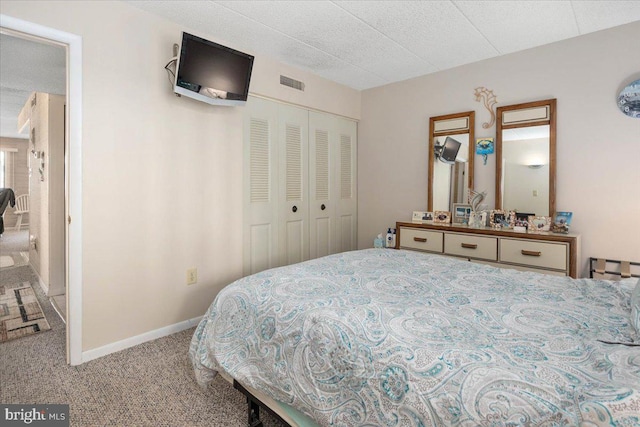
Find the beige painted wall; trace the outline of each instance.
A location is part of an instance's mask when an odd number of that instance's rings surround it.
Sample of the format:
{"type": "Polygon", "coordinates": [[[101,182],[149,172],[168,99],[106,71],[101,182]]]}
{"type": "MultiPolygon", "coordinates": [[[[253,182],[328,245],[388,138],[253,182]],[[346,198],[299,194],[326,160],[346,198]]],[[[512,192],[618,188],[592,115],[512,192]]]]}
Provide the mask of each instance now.
{"type": "MultiPolygon", "coordinates": [[[[29,190],[28,161],[28,139],[8,138],[0,138],[0,149],[4,148],[11,149],[17,149],[18,151],[12,154],[14,161],[14,172],[12,188],[16,196],[24,194],[28,194],[29,190]]],[[[15,208],[9,207],[5,208],[4,219],[5,230],[15,226],[17,220],[17,216],[13,214],[15,208]]],[[[29,223],[29,214],[23,214],[23,224],[29,223]]]]}
{"type": "MultiPolygon", "coordinates": [[[[24,2],[3,0],[1,13],[83,36],[83,350],[89,350],[201,315],[221,288],[242,275],[242,108],[212,106],[173,95],[163,66],[171,56],[173,43],[179,42],[181,32],[191,30],[149,14],[122,2],[24,2]],[[199,284],[186,287],[186,269],[197,266],[199,284]]],[[[360,93],[268,59],[256,57],[250,91],[354,118],[360,117],[360,93]],[[307,88],[304,94],[279,85],[280,73],[304,80],[307,88]]],[[[233,47],[232,43],[214,40],[233,47]]],[[[206,34],[190,31],[206,38],[206,34]]]]}
{"type": "MultiPolygon", "coordinates": [[[[616,106],[617,95],[624,85],[640,77],[640,60],[636,40],[640,39],[640,21],[627,25],[402,82],[362,92],[362,119],[359,125],[359,212],[367,213],[359,217],[359,248],[370,247],[375,236],[400,220],[410,220],[412,211],[427,210],[427,157],[429,117],[474,109],[476,113],[476,138],[495,136],[495,127],[483,130],[482,123],[489,121],[489,112],[474,99],[474,88],[481,86],[494,90],[500,106],[551,98],[558,98],[557,151],[557,211],[574,211],[572,230],[582,235],[581,274],[587,275],[587,258],[591,256],[640,261],[640,120],[624,116],[616,106]]],[[[481,156],[475,156],[475,189],[489,191],[488,204],[494,205],[495,155],[490,155],[487,166],[483,166],[481,156]]]]}

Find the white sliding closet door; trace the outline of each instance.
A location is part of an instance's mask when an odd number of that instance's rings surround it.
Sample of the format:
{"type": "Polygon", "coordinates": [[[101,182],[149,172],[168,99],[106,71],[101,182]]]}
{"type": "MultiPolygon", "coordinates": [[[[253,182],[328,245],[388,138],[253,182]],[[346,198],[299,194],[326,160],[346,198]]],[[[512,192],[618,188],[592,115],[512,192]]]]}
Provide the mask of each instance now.
{"type": "Polygon", "coordinates": [[[278,112],[273,103],[257,98],[250,98],[245,107],[244,128],[244,228],[243,232],[244,256],[244,275],[251,274],[280,265],[278,226],[278,197],[277,184],[279,179],[277,166],[278,156],[278,112]]]}
{"type": "Polygon", "coordinates": [[[279,209],[279,242],[283,259],[281,265],[287,265],[307,260],[309,259],[309,238],[308,175],[308,111],[296,107],[278,104],[279,128],[279,209]]]}

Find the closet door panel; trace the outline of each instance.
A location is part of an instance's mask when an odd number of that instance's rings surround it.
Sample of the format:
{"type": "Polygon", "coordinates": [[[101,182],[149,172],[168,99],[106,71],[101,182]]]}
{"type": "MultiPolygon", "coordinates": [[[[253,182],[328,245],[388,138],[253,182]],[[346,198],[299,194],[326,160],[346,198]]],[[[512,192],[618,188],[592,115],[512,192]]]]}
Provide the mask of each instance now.
{"type": "Polygon", "coordinates": [[[354,250],[357,248],[357,185],[356,181],[357,173],[357,123],[346,119],[336,118],[337,135],[336,140],[337,153],[336,168],[336,191],[338,195],[336,199],[335,215],[338,219],[336,232],[339,239],[338,252],[354,250]]]}
{"type": "Polygon", "coordinates": [[[335,253],[338,247],[335,238],[336,227],[335,222],[335,212],[334,199],[335,187],[333,183],[335,166],[334,153],[332,141],[335,134],[331,116],[315,112],[309,112],[309,131],[310,135],[309,150],[310,222],[310,255],[311,259],[335,253]]]}
{"type": "Polygon", "coordinates": [[[282,260],[281,265],[285,265],[308,260],[309,256],[309,218],[308,195],[308,111],[300,108],[284,105],[278,105],[279,161],[279,237],[282,260]]]}
{"type": "Polygon", "coordinates": [[[277,231],[278,201],[278,192],[274,190],[278,180],[277,152],[278,147],[277,140],[278,111],[276,105],[267,101],[251,97],[245,106],[244,129],[244,220],[243,243],[245,248],[243,265],[245,275],[251,274],[280,265],[279,247],[277,231]]]}

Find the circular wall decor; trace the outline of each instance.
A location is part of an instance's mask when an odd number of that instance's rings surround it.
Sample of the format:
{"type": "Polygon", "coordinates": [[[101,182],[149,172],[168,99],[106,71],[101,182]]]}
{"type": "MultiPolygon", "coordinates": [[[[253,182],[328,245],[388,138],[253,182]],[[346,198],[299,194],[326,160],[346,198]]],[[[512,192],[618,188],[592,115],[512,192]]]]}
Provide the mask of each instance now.
{"type": "Polygon", "coordinates": [[[632,82],[621,91],[618,97],[618,107],[623,113],[633,118],[640,118],[640,79],[632,82]]]}

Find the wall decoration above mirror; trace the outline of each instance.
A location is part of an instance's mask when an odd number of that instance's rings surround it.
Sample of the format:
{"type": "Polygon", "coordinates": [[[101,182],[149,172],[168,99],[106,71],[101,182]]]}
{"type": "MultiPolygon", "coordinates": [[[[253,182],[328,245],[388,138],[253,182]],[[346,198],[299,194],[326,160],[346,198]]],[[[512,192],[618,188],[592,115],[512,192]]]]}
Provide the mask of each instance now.
{"type": "Polygon", "coordinates": [[[468,199],[469,189],[473,187],[474,131],[475,119],[475,112],[470,111],[454,114],[431,117],[429,127],[429,147],[428,162],[429,168],[428,191],[428,211],[453,211],[453,203],[467,203],[468,199]]]}
{"type": "Polygon", "coordinates": [[[474,95],[477,102],[483,101],[483,105],[489,112],[491,118],[489,122],[484,122],[481,126],[485,129],[492,127],[495,122],[496,116],[493,110],[493,106],[497,103],[497,98],[493,91],[488,89],[484,87],[476,87],[475,90],[474,95]]]}
{"type": "Polygon", "coordinates": [[[497,112],[496,157],[496,209],[511,211],[533,213],[537,216],[552,216],[555,210],[556,158],[556,99],[545,100],[508,106],[498,107],[497,112]]]}

